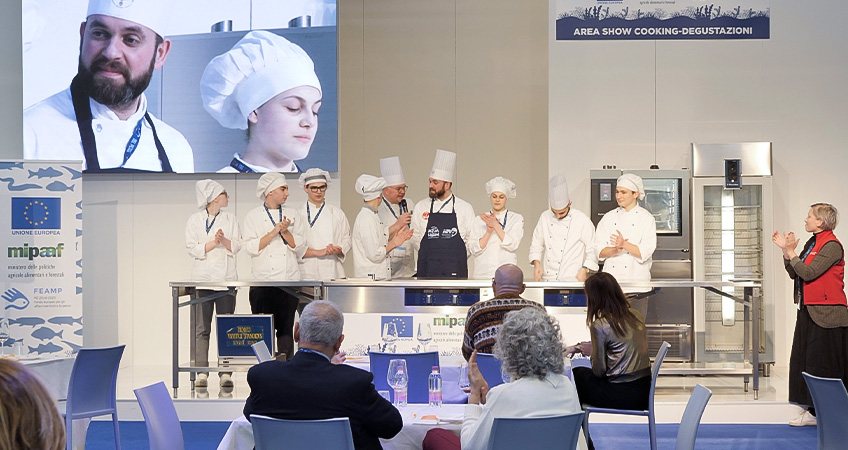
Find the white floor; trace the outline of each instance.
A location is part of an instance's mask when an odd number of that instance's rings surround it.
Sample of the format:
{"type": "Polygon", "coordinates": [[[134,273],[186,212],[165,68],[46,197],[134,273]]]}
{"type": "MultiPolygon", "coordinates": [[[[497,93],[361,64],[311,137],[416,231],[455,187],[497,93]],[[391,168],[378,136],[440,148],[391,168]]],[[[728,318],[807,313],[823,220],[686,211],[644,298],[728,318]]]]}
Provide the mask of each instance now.
{"type": "MultiPolygon", "coordinates": [[[[678,423],[692,389],[697,384],[701,384],[712,390],[713,394],[701,423],[766,423],[785,424],[799,413],[799,407],[788,404],[788,371],[786,367],[776,367],[771,370],[771,377],[760,377],[759,399],[755,401],[751,384],[748,392],[744,392],[742,376],[660,376],[656,396],[656,415],[658,423],[678,423]]],[[[181,374],[180,385],[175,402],[180,419],[184,421],[230,421],[239,416],[250,391],[246,381],[246,372],[234,372],[235,387],[228,389],[219,388],[216,374],[210,375],[208,388],[191,391],[188,374],[181,374]]],[[[119,372],[118,388],[119,416],[122,420],[144,420],[133,395],[132,389],[163,381],[170,390],[172,383],[171,368],[163,366],[122,367],[119,372]]],[[[633,418],[617,415],[592,415],[593,422],[644,422],[644,418],[633,418]]]]}

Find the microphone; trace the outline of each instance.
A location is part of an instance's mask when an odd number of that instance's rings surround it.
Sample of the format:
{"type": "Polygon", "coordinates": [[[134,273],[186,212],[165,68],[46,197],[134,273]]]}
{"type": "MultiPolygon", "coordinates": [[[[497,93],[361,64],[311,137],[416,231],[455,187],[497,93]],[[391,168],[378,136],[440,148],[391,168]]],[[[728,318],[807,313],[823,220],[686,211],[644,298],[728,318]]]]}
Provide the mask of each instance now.
{"type": "Polygon", "coordinates": [[[407,201],[404,199],[402,199],[399,203],[402,213],[408,213],[407,201]]]}

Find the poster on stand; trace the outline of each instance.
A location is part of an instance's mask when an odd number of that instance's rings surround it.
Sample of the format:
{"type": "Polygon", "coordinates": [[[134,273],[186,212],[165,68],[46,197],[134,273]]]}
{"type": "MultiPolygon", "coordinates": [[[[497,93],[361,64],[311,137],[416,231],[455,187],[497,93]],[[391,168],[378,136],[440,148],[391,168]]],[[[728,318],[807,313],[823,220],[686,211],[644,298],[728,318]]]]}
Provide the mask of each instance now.
{"type": "Polygon", "coordinates": [[[2,273],[4,284],[0,293],[1,321],[8,324],[8,339],[2,343],[5,354],[15,353],[19,357],[34,357],[40,355],[66,356],[77,352],[83,345],[82,259],[82,167],[80,162],[42,161],[0,161],[0,233],[4,242],[2,273]]]}
{"type": "Polygon", "coordinates": [[[705,40],[728,39],[770,39],[770,9],[768,0],[718,0],[714,1],[692,0],[553,0],[556,40],[576,41],[597,40],[705,40]]]}

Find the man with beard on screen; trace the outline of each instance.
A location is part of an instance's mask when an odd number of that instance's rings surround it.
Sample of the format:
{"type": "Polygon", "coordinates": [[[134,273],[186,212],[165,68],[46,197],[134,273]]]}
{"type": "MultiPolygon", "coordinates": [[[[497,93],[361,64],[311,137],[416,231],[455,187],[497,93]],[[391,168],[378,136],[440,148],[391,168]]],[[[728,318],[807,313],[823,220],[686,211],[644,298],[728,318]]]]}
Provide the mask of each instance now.
{"type": "Polygon", "coordinates": [[[170,0],[145,0],[130,2],[118,2],[111,0],[90,0],[85,20],[80,27],[80,52],[78,72],[68,88],[24,110],[24,159],[84,160],[86,172],[194,172],[192,149],[182,134],[147,112],[147,99],[143,93],[148,86],[154,71],[162,67],[169,52],[172,41],[162,38],[168,21],[170,0]]]}

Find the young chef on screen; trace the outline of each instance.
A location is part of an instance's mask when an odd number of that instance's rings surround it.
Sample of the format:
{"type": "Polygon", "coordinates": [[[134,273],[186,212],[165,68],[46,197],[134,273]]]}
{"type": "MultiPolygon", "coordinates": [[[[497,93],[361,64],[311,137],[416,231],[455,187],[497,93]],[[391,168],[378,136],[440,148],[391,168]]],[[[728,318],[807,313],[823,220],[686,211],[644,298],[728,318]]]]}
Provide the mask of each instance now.
{"type": "Polygon", "coordinates": [[[229,51],[210,60],[201,79],[201,95],[205,109],[225,128],[248,130],[248,143],[244,154],[235,154],[229,166],[219,172],[299,172],[294,162],[308,155],[318,128],[318,113],[322,100],[321,85],[315,73],[313,61],[302,48],[280,36],[267,31],[250,31],[229,51]]]}
{"type": "Polygon", "coordinates": [[[473,209],[470,204],[455,196],[452,191],[456,161],[456,153],[438,149],[429,178],[429,198],[419,201],[414,208],[415,214],[412,220],[412,227],[415,231],[412,240],[418,251],[417,276],[421,278],[468,278],[468,256],[470,252],[467,247],[472,221],[475,217],[473,209]]]}
{"type": "MultiPolygon", "coordinates": [[[[241,237],[238,223],[234,215],[221,209],[228,206],[229,197],[223,185],[209,179],[196,182],[196,196],[198,211],[191,215],[186,223],[185,236],[186,248],[190,256],[194,258],[191,275],[191,281],[208,282],[238,281],[235,257],[241,247],[241,237]]],[[[235,311],[236,293],[232,292],[219,298],[196,305],[195,330],[195,366],[208,367],[208,353],[212,319],[214,309],[219,314],[231,314],[235,311]]],[[[233,387],[231,372],[219,372],[220,387],[233,387]]],[[[195,383],[196,387],[207,387],[208,372],[200,372],[195,383]]],[[[198,297],[210,296],[217,291],[227,291],[226,287],[214,290],[198,289],[198,297]]]]}
{"type": "MultiPolygon", "coordinates": [[[[380,159],[380,167],[382,176],[386,182],[387,186],[383,188],[382,200],[378,208],[378,214],[381,221],[388,225],[395,225],[399,222],[408,227],[410,225],[414,202],[406,197],[408,187],[405,182],[403,171],[398,156],[380,159]]],[[[413,277],[416,272],[414,247],[409,243],[404,243],[391,251],[391,264],[393,277],[413,277]]]]}
{"type": "Polygon", "coordinates": [[[299,261],[302,280],[325,280],[345,278],[343,263],[351,247],[350,225],[343,211],[339,208],[326,202],[325,197],[330,184],[330,174],[319,168],[310,168],[299,177],[299,183],[309,198],[299,210],[301,217],[306,219],[306,250],[303,256],[299,261]]]}
{"type": "Polygon", "coordinates": [[[585,281],[589,273],[598,270],[597,256],[595,254],[595,229],[589,217],[579,210],[572,208],[566,177],[561,173],[556,173],[549,180],[549,200],[550,208],[541,214],[533,233],[529,256],[530,261],[534,268],[534,281],[585,281]]]}
{"type": "Polygon", "coordinates": [[[495,177],[487,182],[485,187],[491,203],[492,209],[488,212],[480,214],[473,220],[469,246],[471,253],[475,258],[472,279],[493,279],[496,270],[503,264],[517,264],[517,258],[516,251],[519,246],[524,234],[524,219],[522,215],[507,209],[507,200],[516,198],[516,188],[514,182],[502,177],[495,177]]]}
{"type": "MultiPolygon", "coordinates": [[[[251,278],[255,281],[301,281],[298,262],[305,252],[305,224],[296,209],[284,206],[289,195],[287,182],[284,176],[278,173],[266,173],[258,179],[256,195],[263,201],[262,205],[249,211],[244,219],[243,241],[242,246],[251,258],[251,278]]],[[[293,330],[295,312],[299,300],[279,287],[251,287],[249,296],[252,314],[273,314],[277,340],[277,351],[291,358],[294,349],[293,330]]]]}
{"type": "Polygon", "coordinates": [[[390,266],[390,254],[392,250],[408,241],[414,232],[401,223],[397,222],[391,227],[384,224],[378,216],[377,209],[382,201],[381,193],[386,185],[385,179],[363,174],[358,177],[355,184],[355,189],[363,198],[364,204],[355,221],[352,236],[355,273],[355,277],[366,277],[372,274],[379,278],[385,278],[390,266]]]}

